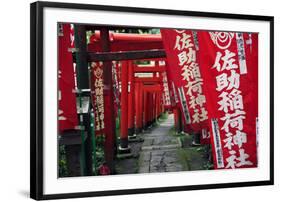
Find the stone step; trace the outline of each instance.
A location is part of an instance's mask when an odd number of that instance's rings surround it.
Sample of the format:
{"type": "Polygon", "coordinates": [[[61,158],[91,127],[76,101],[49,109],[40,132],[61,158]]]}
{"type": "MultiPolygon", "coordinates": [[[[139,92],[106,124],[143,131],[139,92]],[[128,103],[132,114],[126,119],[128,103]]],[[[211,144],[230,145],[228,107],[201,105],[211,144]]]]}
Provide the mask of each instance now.
{"type": "Polygon", "coordinates": [[[161,150],[172,149],[181,148],[181,144],[172,144],[168,145],[158,145],[144,146],[140,149],[143,151],[154,150],[161,150]]]}

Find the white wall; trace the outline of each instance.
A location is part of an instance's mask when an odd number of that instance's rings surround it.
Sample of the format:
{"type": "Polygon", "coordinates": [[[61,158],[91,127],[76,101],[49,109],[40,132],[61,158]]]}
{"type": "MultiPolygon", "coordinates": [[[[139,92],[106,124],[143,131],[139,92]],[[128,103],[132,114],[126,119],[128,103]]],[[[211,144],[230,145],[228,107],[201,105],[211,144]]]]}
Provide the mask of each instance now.
{"type": "MultiPolygon", "coordinates": [[[[0,45],[0,56],[1,60],[0,71],[0,104],[1,108],[0,113],[0,124],[1,128],[0,133],[0,201],[23,201],[28,200],[29,184],[29,6],[30,0],[7,0],[1,2],[0,45]]],[[[226,0],[213,0],[209,1],[197,0],[190,1],[186,0],[136,0],[132,1],[126,0],[86,0],[78,2],[86,3],[128,6],[176,9],[202,11],[265,15],[275,15],[275,115],[275,186],[269,186],[241,188],[195,191],[121,196],[77,199],[81,201],[122,201],[126,200],[131,201],[170,201],[174,200],[189,201],[239,201],[268,201],[275,198],[280,198],[281,191],[280,188],[280,154],[281,150],[279,145],[281,141],[280,135],[281,129],[280,118],[281,108],[278,104],[281,100],[281,94],[278,90],[281,83],[281,79],[277,76],[281,75],[280,45],[281,27],[280,21],[281,17],[280,6],[274,1],[255,0],[255,1],[236,0],[231,2],[226,0]]]]}

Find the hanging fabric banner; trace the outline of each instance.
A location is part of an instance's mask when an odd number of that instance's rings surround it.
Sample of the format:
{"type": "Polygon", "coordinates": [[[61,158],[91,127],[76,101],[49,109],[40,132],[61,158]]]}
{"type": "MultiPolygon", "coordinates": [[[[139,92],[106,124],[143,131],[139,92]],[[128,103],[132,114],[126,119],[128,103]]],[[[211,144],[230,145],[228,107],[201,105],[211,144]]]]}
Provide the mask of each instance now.
{"type": "Polygon", "coordinates": [[[196,33],[189,30],[161,29],[161,33],[165,50],[167,55],[167,72],[172,82],[172,88],[174,88],[178,97],[180,108],[183,114],[185,124],[189,124],[194,132],[198,132],[203,129],[208,127],[208,113],[206,107],[206,99],[204,94],[203,89],[204,82],[201,76],[200,69],[198,63],[196,54],[199,49],[197,37],[196,33]]]}
{"type": "Polygon", "coordinates": [[[91,75],[91,80],[90,84],[91,88],[92,105],[94,110],[95,118],[95,135],[99,135],[103,134],[104,130],[104,104],[103,85],[103,75],[102,62],[92,62],[91,65],[91,72],[90,77],[91,75]]]}
{"type": "Polygon", "coordinates": [[[59,106],[58,113],[59,131],[61,132],[65,130],[71,129],[75,129],[78,124],[77,112],[76,105],[76,96],[74,92],[75,88],[74,75],[74,69],[73,65],[72,52],[68,52],[71,45],[70,24],[60,24],[59,29],[59,52],[58,65],[59,63],[58,72],[58,108],[59,106]]]}
{"type": "Polygon", "coordinates": [[[74,33],[74,24],[70,24],[70,45],[69,49],[74,49],[75,47],[75,41],[74,38],[75,40],[74,33]]]}
{"type": "Polygon", "coordinates": [[[117,61],[113,61],[112,64],[112,78],[113,86],[114,102],[114,109],[115,117],[119,116],[118,115],[118,110],[120,107],[121,96],[119,83],[120,79],[120,75],[119,75],[121,63],[117,61]]]}
{"type": "Polygon", "coordinates": [[[255,40],[249,39],[250,35],[246,34],[230,32],[217,32],[197,31],[200,50],[198,56],[199,63],[203,79],[206,83],[205,88],[210,128],[214,165],[216,169],[230,168],[257,167],[256,127],[257,109],[257,70],[257,34],[250,34],[255,40]]]}
{"type": "Polygon", "coordinates": [[[173,79],[171,69],[169,66],[169,64],[167,60],[162,61],[165,63],[165,67],[167,79],[169,90],[170,97],[171,107],[179,107],[179,103],[178,96],[176,92],[176,90],[173,79]]]}
{"type": "Polygon", "coordinates": [[[162,88],[163,96],[163,101],[164,107],[168,109],[171,108],[171,102],[170,95],[169,86],[168,82],[167,75],[166,71],[164,71],[161,73],[162,75],[163,90],[162,88]]]}

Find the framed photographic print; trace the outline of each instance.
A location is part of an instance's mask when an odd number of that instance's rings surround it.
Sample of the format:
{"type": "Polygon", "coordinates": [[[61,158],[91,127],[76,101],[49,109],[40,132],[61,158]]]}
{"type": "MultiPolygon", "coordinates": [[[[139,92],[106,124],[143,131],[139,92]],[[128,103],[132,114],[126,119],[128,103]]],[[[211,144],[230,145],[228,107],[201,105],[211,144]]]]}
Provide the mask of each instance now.
{"type": "Polygon", "coordinates": [[[175,191],[250,186],[273,185],[273,111],[274,17],[264,16],[127,7],[48,2],[36,2],[31,4],[31,180],[31,197],[35,200],[175,191]]]}

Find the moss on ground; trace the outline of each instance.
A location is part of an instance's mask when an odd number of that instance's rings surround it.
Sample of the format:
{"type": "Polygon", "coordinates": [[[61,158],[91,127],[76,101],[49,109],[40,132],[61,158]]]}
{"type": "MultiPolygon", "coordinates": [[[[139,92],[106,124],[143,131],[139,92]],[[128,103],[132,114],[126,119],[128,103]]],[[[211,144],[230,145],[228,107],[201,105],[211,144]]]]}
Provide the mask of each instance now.
{"type": "Polygon", "coordinates": [[[177,152],[179,156],[179,161],[182,165],[184,170],[188,171],[193,170],[207,170],[212,168],[212,164],[209,162],[208,155],[210,151],[209,150],[207,145],[195,146],[191,146],[192,140],[192,136],[190,135],[179,133],[181,134],[175,133],[174,129],[171,129],[170,135],[178,136],[180,140],[183,147],[178,149],[177,152]]]}
{"type": "Polygon", "coordinates": [[[183,166],[183,170],[186,171],[192,170],[191,169],[191,167],[190,162],[191,164],[190,158],[190,154],[187,152],[182,148],[181,148],[177,150],[177,153],[179,157],[179,163],[183,166]]]}
{"type": "Polygon", "coordinates": [[[134,158],[130,158],[128,159],[117,160],[119,161],[117,162],[115,167],[116,171],[116,174],[131,174],[138,173],[138,159],[134,158]]]}

